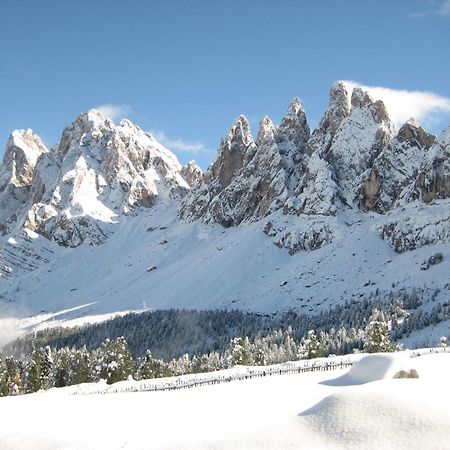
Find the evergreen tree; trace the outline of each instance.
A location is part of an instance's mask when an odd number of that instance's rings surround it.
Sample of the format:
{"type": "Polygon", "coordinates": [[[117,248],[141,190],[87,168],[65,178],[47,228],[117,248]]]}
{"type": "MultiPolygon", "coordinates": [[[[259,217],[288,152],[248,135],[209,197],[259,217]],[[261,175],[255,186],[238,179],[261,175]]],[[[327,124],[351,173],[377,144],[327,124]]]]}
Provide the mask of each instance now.
{"type": "Polygon", "coordinates": [[[74,359],[73,364],[73,379],[75,384],[88,383],[93,382],[92,370],[92,358],[90,353],[84,345],[83,347],[75,351],[74,359]]]}
{"type": "Polygon", "coordinates": [[[314,330],[309,330],[307,336],[307,337],[304,341],[304,346],[307,359],[311,359],[325,356],[324,355],[324,350],[322,345],[319,341],[314,330]]]}
{"type": "Polygon", "coordinates": [[[116,382],[125,380],[134,373],[135,364],[130,352],[126,341],[123,336],[112,341],[108,339],[104,341],[96,355],[97,359],[96,363],[99,377],[105,379],[109,385],[116,382]]]}
{"type": "Polygon", "coordinates": [[[40,358],[40,389],[48,389],[54,386],[54,362],[52,352],[50,346],[47,346],[40,350],[41,357],[40,358]]]}
{"type": "Polygon", "coordinates": [[[25,391],[28,393],[36,392],[41,389],[41,352],[35,349],[32,353],[31,357],[26,367],[26,380],[25,391]]]}
{"type": "Polygon", "coordinates": [[[230,346],[230,351],[229,360],[231,366],[236,365],[252,365],[252,357],[250,351],[250,343],[248,337],[243,338],[235,338],[231,341],[230,346]]]}
{"type": "Polygon", "coordinates": [[[148,350],[144,359],[138,369],[138,375],[139,379],[150,379],[157,378],[168,377],[172,376],[172,372],[168,365],[163,360],[154,358],[149,350],[148,350]]]}
{"type": "Polygon", "coordinates": [[[376,309],[374,309],[369,319],[369,322],[366,328],[363,344],[364,351],[369,353],[386,352],[390,352],[395,351],[391,341],[389,325],[383,312],[376,309]]]}

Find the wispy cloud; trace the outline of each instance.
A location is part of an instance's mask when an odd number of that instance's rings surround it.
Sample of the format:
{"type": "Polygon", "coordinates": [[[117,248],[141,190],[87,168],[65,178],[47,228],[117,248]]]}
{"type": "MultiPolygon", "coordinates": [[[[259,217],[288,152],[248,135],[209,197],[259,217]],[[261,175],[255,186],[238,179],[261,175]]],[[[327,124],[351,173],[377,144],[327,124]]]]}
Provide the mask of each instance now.
{"type": "Polygon", "coordinates": [[[209,151],[203,143],[197,142],[188,142],[184,140],[180,139],[173,139],[168,137],[163,131],[159,130],[152,130],[151,133],[156,140],[165,146],[172,150],[178,151],[191,154],[197,154],[209,151]]]}
{"type": "Polygon", "coordinates": [[[117,119],[122,119],[127,115],[131,113],[131,108],[127,105],[114,104],[110,103],[111,104],[106,104],[98,106],[95,109],[102,113],[104,116],[109,118],[114,121],[117,119]]]}
{"type": "Polygon", "coordinates": [[[379,99],[383,101],[388,109],[389,115],[396,125],[400,126],[413,116],[422,126],[431,127],[435,125],[444,116],[450,116],[450,98],[444,97],[431,92],[421,91],[398,90],[379,86],[367,86],[355,81],[349,81],[345,81],[350,91],[357,86],[365,90],[375,99],[379,99]]]}
{"type": "Polygon", "coordinates": [[[450,0],[429,0],[428,2],[429,6],[428,9],[411,13],[410,16],[414,18],[419,18],[429,16],[441,16],[445,17],[446,16],[450,17],[450,0]]]}

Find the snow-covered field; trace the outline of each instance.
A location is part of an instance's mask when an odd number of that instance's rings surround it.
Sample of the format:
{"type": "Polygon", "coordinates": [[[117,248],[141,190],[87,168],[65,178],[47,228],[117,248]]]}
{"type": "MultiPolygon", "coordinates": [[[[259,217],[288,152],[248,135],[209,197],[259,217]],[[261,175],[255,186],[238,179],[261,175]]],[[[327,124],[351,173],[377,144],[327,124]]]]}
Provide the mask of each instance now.
{"type": "Polygon", "coordinates": [[[57,389],[42,393],[0,399],[0,449],[54,449],[185,448],[234,449],[238,448],[373,449],[447,449],[450,441],[450,392],[447,388],[450,365],[450,353],[428,354],[412,359],[407,352],[393,354],[373,355],[362,359],[349,370],[324,371],[258,378],[176,391],[75,395],[83,392],[83,386],[57,389]],[[393,375],[400,369],[407,370],[414,368],[419,373],[419,379],[392,379],[393,375]]]}

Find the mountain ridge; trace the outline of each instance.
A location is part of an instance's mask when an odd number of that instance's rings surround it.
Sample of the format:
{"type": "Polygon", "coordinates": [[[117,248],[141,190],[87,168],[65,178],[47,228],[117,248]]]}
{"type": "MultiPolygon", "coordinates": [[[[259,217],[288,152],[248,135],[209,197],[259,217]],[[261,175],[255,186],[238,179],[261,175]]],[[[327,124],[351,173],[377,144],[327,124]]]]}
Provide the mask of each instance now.
{"type": "Polygon", "coordinates": [[[10,139],[0,170],[0,204],[9,204],[0,215],[0,316],[18,315],[23,324],[29,314],[44,325],[55,313],[66,319],[140,309],[173,307],[198,308],[238,308],[244,310],[272,312],[294,309],[307,313],[378,290],[388,292],[395,286],[446,291],[445,272],[449,267],[450,207],[450,126],[437,139],[411,120],[396,131],[383,104],[358,88],[348,93],[345,83],[337,82],[331,87],[329,105],[317,128],[311,132],[300,99],[294,98],[278,127],[267,115],[262,119],[255,139],[245,116],[239,116],[219,146],[217,158],[203,174],[193,160],[183,167],[172,153],[127,119],[116,125],[94,109],[82,114],[63,131],[61,142],[49,151],[31,131],[13,132],[30,140],[10,139]],[[421,271],[422,263],[436,253],[443,253],[443,263],[421,271]]]}

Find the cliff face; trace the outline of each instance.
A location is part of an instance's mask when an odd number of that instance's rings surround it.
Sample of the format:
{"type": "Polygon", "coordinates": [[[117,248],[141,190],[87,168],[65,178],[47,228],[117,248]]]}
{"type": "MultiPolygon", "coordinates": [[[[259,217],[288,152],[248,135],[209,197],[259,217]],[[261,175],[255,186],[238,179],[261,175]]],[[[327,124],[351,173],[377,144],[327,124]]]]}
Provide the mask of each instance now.
{"type": "Polygon", "coordinates": [[[41,139],[30,130],[16,130],[11,135],[7,143],[0,169],[0,232],[6,231],[8,224],[16,220],[16,214],[25,203],[29,200],[32,187],[32,181],[36,163],[39,157],[48,151],[47,150],[41,139]]]}

